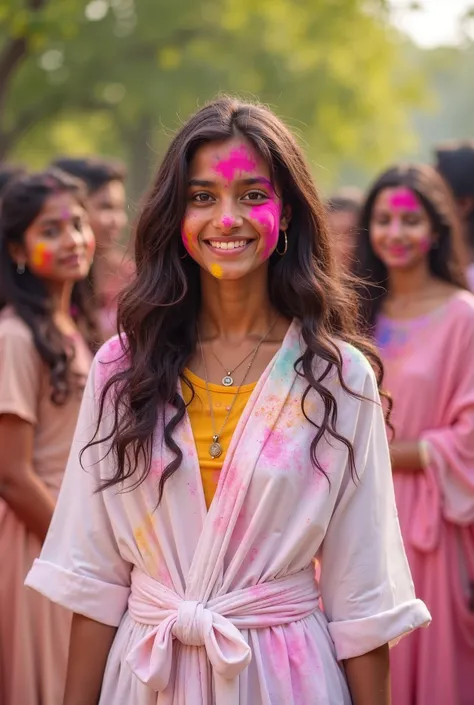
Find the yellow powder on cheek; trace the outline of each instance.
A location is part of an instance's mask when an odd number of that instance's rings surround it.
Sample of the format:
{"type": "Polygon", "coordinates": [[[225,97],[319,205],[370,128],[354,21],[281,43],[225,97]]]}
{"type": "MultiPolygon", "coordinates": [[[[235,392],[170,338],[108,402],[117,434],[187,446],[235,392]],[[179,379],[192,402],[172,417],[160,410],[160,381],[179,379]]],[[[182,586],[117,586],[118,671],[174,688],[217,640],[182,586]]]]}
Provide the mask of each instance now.
{"type": "Polygon", "coordinates": [[[223,270],[221,266],[215,263],[211,265],[210,270],[211,274],[215,277],[217,278],[221,278],[223,274],[223,270]]]}

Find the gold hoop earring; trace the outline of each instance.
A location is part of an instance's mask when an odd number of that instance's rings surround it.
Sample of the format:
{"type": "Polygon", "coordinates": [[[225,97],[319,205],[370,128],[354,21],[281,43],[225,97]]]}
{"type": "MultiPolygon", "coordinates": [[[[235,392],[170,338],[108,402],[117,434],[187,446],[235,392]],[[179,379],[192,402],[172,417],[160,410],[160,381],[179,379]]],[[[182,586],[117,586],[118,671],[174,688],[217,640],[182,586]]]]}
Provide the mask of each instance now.
{"type": "Polygon", "coordinates": [[[288,247],[288,242],[286,229],[284,232],[283,230],[284,238],[284,249],[282,252],[278,250],[278,243],[275,251],[276,251],[278,255],[283,256],[286,254],[288,247]]]}

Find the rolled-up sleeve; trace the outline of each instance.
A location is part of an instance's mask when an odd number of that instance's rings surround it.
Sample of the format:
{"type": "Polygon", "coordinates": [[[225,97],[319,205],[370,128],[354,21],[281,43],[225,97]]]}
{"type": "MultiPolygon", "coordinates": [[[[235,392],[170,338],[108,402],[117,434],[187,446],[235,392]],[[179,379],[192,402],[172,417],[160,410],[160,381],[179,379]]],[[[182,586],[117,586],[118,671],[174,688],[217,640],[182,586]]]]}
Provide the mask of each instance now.
{"type": "MultiPolygon", "coordinates": [[[[40,556],[34,563],[26,579],[26,585],[36,590],[55,602],[75,612],[111,626],[118,626],[126,609],[130,590],[130,579],[131,565],[120,554],[118,543],[104,497],[104,493],[95,491],[99,488],[102,463],[108,462],[104,447],[100,444],[90,447],[83,453],[81,466],[80,454],[85,445],[90,441],[95,431],[98,405],[94,379],[97,372],[97,357],[91,370],[84,395],[64,479],[49,531],[40,556]]],[[[99,438],[104,432],[103,427],[99,432],[99,438]]]]}
{"type": "Polygon", "coordinates": [[[405,634],[419,627],[428,625],[431,617],[424,603],[415,597],[413,584],[404,549],[397,515],[387,440],[383,415],[373,374],[368,372],[364,388],[361,392],[369,400],[357,402],[357,424],[353,442],[358,478],[347,480],[329,524],[320,555],[321,566],[320,585],[324,609],[329,621],[329,629],[336,648],[337,657],[341,660],[359,656],[387,643],[394,643],[405,634]]]}

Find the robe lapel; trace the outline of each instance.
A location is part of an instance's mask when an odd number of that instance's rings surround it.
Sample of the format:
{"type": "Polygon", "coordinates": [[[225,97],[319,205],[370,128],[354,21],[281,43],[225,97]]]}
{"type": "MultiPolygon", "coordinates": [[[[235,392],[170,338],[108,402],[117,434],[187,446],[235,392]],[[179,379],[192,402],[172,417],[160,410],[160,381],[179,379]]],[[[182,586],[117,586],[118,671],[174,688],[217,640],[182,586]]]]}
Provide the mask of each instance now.
{"type": "MultiPolygon", "coordinates": [[[[294,371],[294,363],[301,354],[300,325],[294,320],[286,333],[281,347],[267,367],[252,393],[236,428],[221,471],[216,493],[206,516],[186,582],[186,599],[206,602],[212,597],[218,596],[222,587],[224,558],[262,448],[272,431],[297,377],[294,371]]],[[[204,501],[199,465],[196,454],[194,465],[202,500],[204,501]]],[[[184,432],[187,438],[192,433],[189,419],[186,415],[184,432]]]]}

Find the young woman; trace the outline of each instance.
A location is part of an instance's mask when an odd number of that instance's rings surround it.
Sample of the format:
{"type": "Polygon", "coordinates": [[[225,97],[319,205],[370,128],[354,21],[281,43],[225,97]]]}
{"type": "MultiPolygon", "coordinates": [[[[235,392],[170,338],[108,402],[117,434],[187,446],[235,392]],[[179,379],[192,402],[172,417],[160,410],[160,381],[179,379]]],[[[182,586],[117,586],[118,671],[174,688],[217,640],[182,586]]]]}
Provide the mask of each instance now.
{"type": "Polygon", "coordinates": [[[393,702],[399,705],[469,705],[473,702],[472,673],[474,655],[474,297],[466,289],[462,234],[451,196],[440,176],[429,166],[393,167],[377,179],[369,194],[362,213],[359,255],[360,273],[377,286],[366,291],[366,318],[376,334],[386,373],[384,384],[393,398],[393,422],[395,434],[390,447],[401,528],[417,594],[425,601],[433,616],[433,627],[409,637],[392,653],[393,702]]]}
{"type": "Polygon", "coordinates": [[[74,612],[65,705],[350,705],[388,704],[388,642],[429,621],[427,609],[414,595],[397,522],[384,423],[374,374],[363,353],[372,350],[354,334],[354,306],[339,283],[320,203],[301,151],[285,126],[267,109],[223,98],[198,111],[173,140],[139,221],[136,236],[137,277],[124,297],[119,315],[125,335],[106,344],[98,354],[89,379],[66,480],[45,547],[28,578],[28,584],[74,612]],[[313,557],[321,561],[321,584],[315,582],[313,557]],[[326,614],[317,608],[322,594],[326,614]]]}
{"type": "Polygon", "coordinates": [[[60,172],[50,172],[17,178],[3,193],[0,221],[0,561],[0,702],[10,705],[62,705],[71,617],[69,612],[24,587],[25,577],[39,553],[48,528],[65,468],[79,409],[82,392],[92,359],[94,326],[80,287],[90,268],[94,250],[93,236],[87,221],[79,184],[60,172]]]}
{"type": "Polygon", "coordinates": [[[54,165],[85,182],[87,189],[87,198],[85,202],[90,224],[96,240],[96,254],[90,278],[95,293],[98,317],[104,340],[117,333],[117,304],[120,293],[133,277],[134,265],[124,251],[122,241],[127,221],[125,185],[126,171],[122,164],[106,159],[95,157],[88,158],[63,158],[55,160],[54,165]]]}

